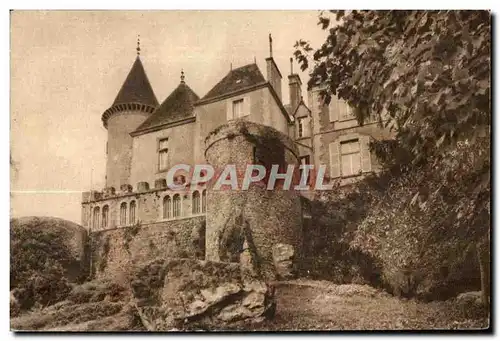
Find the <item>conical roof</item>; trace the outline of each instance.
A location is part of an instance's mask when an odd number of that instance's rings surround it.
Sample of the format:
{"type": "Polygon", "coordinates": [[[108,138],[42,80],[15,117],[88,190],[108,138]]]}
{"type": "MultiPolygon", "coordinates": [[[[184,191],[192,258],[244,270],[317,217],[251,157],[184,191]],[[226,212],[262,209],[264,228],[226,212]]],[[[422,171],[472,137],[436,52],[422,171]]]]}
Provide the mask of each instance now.
{"type": "Polygon", "coordinates": [[[114,101],[112,106],[129,103],[138,103],[158,107],[158,102],[139,56],[138,55],[127,77],[114,101]]]}
{"type": "Polygon", "coordinates": [[[136,130],[137,132],[149,129],[169,123],[193,116],[194,103],[199,100],[199,96],[183,81],[177,86],[177,87],[163,102],[154,112],[151,116],[144,121],[136,130]]]}

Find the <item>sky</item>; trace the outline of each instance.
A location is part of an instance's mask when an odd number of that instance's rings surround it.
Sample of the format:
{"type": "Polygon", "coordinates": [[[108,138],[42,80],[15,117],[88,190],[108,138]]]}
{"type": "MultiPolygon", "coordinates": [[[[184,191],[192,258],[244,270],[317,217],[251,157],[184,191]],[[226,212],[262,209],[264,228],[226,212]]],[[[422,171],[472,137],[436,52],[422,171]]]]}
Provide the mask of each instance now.
{"type": "MultiPolygon", "coordinates": [[[[185,72],[186,82],[201,98],[230,70],[255,61],[266,75],[265,58],[269,56],[268,34],[273,36],[273,56],[283,75],[283,98],[288,102],[287,76],[290,72],[290,59],[294,50],[293,45],[299,39],[310,40],[313,46],[320,46],[326,35],[317,24],[318,11],[12,11],[11,16],[11,82],[10,121],[11,157],[14,165],[11,169],[11,216],[53,216],[80,223],[81,192],[104,187],[107,130],[102,126],[101,115],[112,104],[136,57],[137,35],[141,41],[141,59],[158,101],[162,102],[179,83],[181,70],[185,72]]],[[[299,72],[304,86],[308,79],[307,73],[299,72]]],[[[299,67],[294,61],[294,72],[299,71],[299,67]]]]}

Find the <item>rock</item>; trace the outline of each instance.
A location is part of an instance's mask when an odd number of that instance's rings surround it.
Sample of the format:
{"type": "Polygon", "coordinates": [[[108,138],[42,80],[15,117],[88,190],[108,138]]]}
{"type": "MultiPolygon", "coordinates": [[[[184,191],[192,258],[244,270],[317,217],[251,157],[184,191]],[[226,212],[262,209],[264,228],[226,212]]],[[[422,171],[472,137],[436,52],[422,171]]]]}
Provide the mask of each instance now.
{"type": "Polygon", "coordinates": [[[169,260],[157,259],[142,266],[137,270],[131,284],[136,308],[143,325],[150,331],[164,331],[176,329],[184,330],[203,329],[220,329],[236,325],[260,322],[273,315],[275,305],[274,296],[274,288],[268,285],[263,281],[251,275],[237,263],[227,263],[186,259],[173,259],[169,260]]]}
{"type": "Polygon", "coordinates": [[[469,306],[474,305],[479,306],[482,304],[481,291],[470,291],[472,292],[467,292],[459,294],[456,299],[458,305],[463,306],[469,306]]]}
{"type": "Polygon", "coordinates": [[[273,258],[274,265],[279,279],[285,280],[294,278],[295,276],[294,261],[295,251],[293,246],[288,244],[283,244],[279,243],[274,245],[272,250],[273,258]]]}

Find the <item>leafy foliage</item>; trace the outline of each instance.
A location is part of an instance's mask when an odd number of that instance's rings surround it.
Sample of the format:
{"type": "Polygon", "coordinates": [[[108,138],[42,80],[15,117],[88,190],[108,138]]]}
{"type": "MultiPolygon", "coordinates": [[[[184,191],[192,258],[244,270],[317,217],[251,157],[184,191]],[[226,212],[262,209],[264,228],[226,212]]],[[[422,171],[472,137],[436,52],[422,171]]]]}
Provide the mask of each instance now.
{"type": "Polygon", "coordinates": [[[10,265],[11,290],[13,289],[14,296],[19,302],[21,310],[29,309],[36,304],[44,306],[54,303],[64,298],[69,292],[71,288],[67,278],[65,269],[72,264],[73,258],[67,247],[66,238],[55,230],[26,227],[11,228],[11,248],[10,265]]]}
{"type": "Polygon", "coordinates": [[[325,13],[320,14],[319,23],[324,30],[329,29],[329,34],[324,44],[313,53],[312,47],[305,41],[297,41],[295,55],[303,70],[308,69],[311,52],[314,61],[309,86],[326,86],[323,94],[328,104],[332,95],[337,95],[355,108],[358,120],[362,122],[372,114],[376,115],[381,122],[397,131],[399,141],[407,147],[417,161],[435,152],[464,138],[474,139],[479,136],[487,134],[491,119],[490,109],[490,13],[486,11],[352,11],[347,13],[339,10],[336,14],[336,26],[332,25],[333,20],[325,13]]]}
{"type": "Polygon", "coordinates": [[[353,233],[349,242],[352,248],[359,249],[381,261],[385,280],[398,287],[395,273],[404,273],[405,290],[412,294],[430,277],[449,278],[451,272],[464,262],[478,241],[489,241],[490,197],[490,127],[491,121],[490,89],[491,18],[488,11],[332,11],[320,13],[318,25],[329,33],[321,47],[314,50],[307,41],[299,40],[296,44],[295,56],[303,70],[311,67],[309,87],[321,87],[324,102],[328,104],[332,96],[337,96],[351,104],[360,125],[370,117],[377,117],[380,125],[392,130],[395,136],[394,141],[378,141],[370,145],[386,170],[379,179],[386,190],[373,198],[362,220],[353,233]],[[428,276],[418,276],[417,271],[428,272],[428,276]]]}

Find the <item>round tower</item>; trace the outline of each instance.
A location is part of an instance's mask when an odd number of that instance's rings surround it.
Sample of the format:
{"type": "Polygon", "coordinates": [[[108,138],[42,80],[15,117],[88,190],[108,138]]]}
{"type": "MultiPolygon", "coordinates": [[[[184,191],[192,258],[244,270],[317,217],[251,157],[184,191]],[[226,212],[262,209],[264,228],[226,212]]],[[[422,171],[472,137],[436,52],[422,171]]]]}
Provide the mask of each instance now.
{"type": "Polygon", "coordinates": [[[278,187],[268,191],[266,187],[268,175],[261,183],[251,183],[247,191],[242,188],[242,175],[249,164],[263,164],[269,173],[271,165],[280,165],[280,173],[284,173],[288,165],[299,166],[297,148],[291,139],[273,128],[242,120],[235,120],[221,126],[210,133],[205,141],[206,150],[205,155],[207,161],[217,170],[222,170],[228,164],[235,165],[238,173],[238,190],[226,189],[216,189],[213,182],[209,183],[207,189],[206,248],[206,260],[237,262],[240,254],[247,249],[254,255],[255,262],[262,275],[271,280],[276,278],[277,271],[273,256],[273,249],[284,244],[293,248],[296,257],[295,262],[299,261],[302,244],[302,217],[300,196],[293,188],[293,183],[289,190],[278,187]]]}
{"type": "Polygon", "coordinates": [[[111,107],[106,110],[102,116],[102,121],[104,126],[108,131],[108,135],[106,151],[107,156],[106,173],[106,187],[114,187],[118,190],[122,184],[129,184],[130,180],[132,153],[132,138],[130,134],[132,132],[151,115],[158,106],[158,102],[149,81],[139,56],[140,48],[138,44],[137,51],[137,57],[127,77],[111,107]]]}

